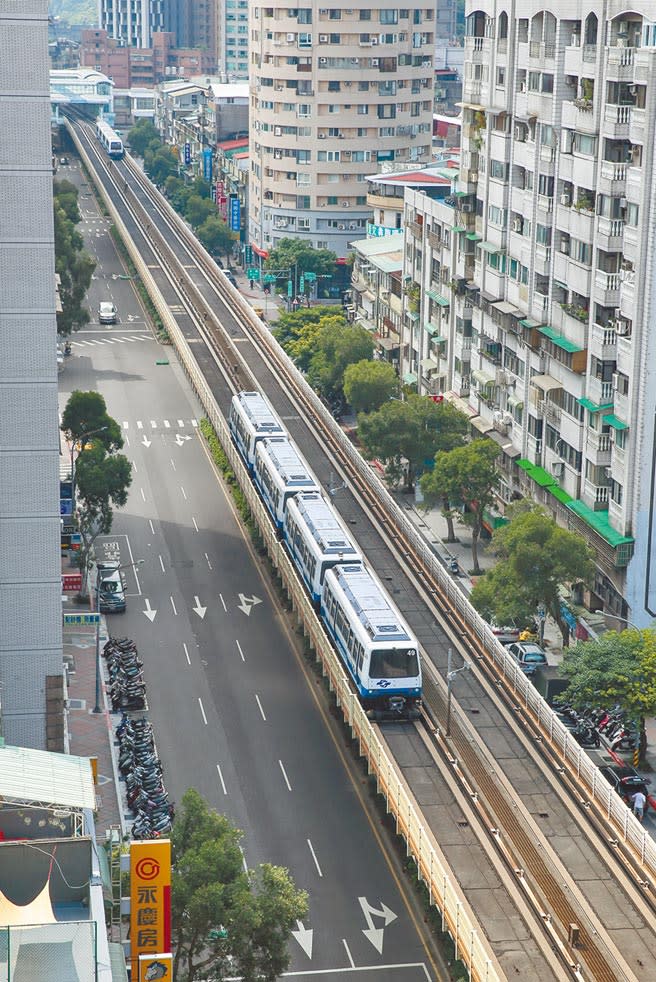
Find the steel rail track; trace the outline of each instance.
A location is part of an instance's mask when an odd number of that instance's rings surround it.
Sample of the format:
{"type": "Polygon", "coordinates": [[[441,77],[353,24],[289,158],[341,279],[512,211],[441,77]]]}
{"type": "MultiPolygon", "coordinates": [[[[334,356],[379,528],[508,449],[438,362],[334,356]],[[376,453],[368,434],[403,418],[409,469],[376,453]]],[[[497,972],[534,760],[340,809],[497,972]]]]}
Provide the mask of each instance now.
{"type": "MultiPolygon", "coordinates": [[[[189,240],[185,246],[195,264],[201,267],[226,306],[233,322],[226,330],[212,324],[206,310],[207,301],[198,302],[195,289],[181,291],[196,309],[199,319],[210,321],[206,333],[221,350],[232,385],[237,388],[254,385],[254,375],[241,360],[235,361],[235,346],[230,336],[236,327],[247,335],[260,353],[265,346],[268,358],[287,386],[287,394],[294,392],[294,399],[304,407],[306,422],[311,422],[329,445],[333,459],[341,461],[341,468],[366,502],[369,511],[383,528],[388,539],[396,543],[397,555],[400,544],[405,568],[409,567],[416,581],[422,584],[424,595],[428,594],[447,622],[459,613],[448,607],[421,560],[408,546],[404,546],[388,515],[377,498],[343,454],[342,449],[330,426],[326,426],[322,413],[310,402],[267,333],[256,330],[247,317],[235,315],[231,291],[205,253],[189,240]]],[[[523,865],[543,887],[547,885],[549,889],[548,905],[562,924],[571,924],[577,915],[555,883],[540,867],[541,856],[533,847],[527,834],[489,780],[489,775],[480,769],[475,759],[467,762],[476,778],[474,783],[483,788],[493,813],[504,817],[503,827],[511,830],[522,847],[517,852],[524,857],[523,865]]],[[[168,224],[172,221],[153,194],[149,183],[137,168],[131,167],[129,160],[127,167],[152,205],[158,209],[168,224]]],[[[592,977],[603,979],[620,977],[615,970],[599,962],[592,977]]],[[[457,752],[467,749],[467,740],[460,741],[460,729],[455,727],[457,752]]],[[[591,936],[585,935],[586,949],[591,956],[591,936]]],[[[152,242],[153,232],[147,230],[147,236],[152,242]]],[[[179,267],[180,259],[175,256],[173,260],[179,267]]]]}

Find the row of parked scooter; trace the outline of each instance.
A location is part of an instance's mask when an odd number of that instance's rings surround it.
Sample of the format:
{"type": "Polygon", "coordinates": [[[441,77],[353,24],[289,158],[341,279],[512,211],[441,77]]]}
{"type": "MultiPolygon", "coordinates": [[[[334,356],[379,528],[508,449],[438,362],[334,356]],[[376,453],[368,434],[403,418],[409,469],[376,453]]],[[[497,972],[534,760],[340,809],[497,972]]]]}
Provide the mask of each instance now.
{"type": "Polygon", "coordinates": [[[618,753],[635,750],[639,742],[639,734],[634,724],[627,720],[625,713],[617,706],[610,710],[592,709],[585,712],[578,711],[566,703],[557,702],[553,707],[556,714],[564,725],[569,729],[573,738],[585,749],[595,749],[601,747],[602,743],[611,750],[618,753]]]}
{"type": "Polygon", "coordinates": [[[113,711],[142,711],[147,708],[146,699],[146,688],[143,672],[143,665],[138,657],[136,645],[129,639],[118,639],[110,638],[105,645],[103,650],[107,663],[107,670],[109,682],[109,695],[113,711]]]}
{"type": "MultiPolygon", "coordinates": [[[[153,838],[170,833],[175,807],[169,800],[162,778],[162,765],[156,750],[152,724],[144,717],[131,717],[125,710],[116,729],[116,737],[119,747],[118,769],[125,783],[127,803],[134,817],[131,834],[134,839],[153,838]]],[[[103,651],[109,663],[119,663],[127,653],[132,653],[134,661],[141,673],[142,664],[138,657],[136,647],[128,638],[121,640],[110,638],[103,651]]]]}

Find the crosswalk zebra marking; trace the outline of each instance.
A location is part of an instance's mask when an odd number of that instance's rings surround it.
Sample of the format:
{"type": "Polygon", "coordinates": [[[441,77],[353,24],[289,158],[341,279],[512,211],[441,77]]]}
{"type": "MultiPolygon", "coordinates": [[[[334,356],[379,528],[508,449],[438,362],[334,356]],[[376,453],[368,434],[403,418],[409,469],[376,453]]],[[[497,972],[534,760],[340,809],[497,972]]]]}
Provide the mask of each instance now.
{"type": "Polygon", "coordinates": [[[165,428],[170,428],[170,423],[166,418],[163,422],[165,428]]]}
{"type": "Polygon", "coordinates": [[[137,428],[139,429],[143,429],[143,425],[142,421],[138,420],[137,423],[137,428]]]}

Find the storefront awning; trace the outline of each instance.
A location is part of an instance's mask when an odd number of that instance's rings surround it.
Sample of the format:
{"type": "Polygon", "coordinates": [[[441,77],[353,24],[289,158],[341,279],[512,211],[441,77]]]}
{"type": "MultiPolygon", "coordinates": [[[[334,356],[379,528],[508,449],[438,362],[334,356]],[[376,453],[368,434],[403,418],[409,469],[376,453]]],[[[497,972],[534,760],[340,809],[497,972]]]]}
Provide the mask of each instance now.
{"type": "Polygon", "coordinates": [[[549,375],[545,374],[543,375],[535,375],[530,379],[530,383],[545,393],[557,389],[563,388],[562,383],[549,375]]]}

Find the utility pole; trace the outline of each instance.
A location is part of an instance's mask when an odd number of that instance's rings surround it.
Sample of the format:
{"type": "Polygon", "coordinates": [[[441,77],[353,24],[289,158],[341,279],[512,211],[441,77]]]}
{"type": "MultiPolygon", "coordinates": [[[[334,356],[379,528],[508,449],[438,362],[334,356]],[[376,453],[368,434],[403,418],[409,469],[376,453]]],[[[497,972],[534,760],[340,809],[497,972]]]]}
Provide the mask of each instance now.
{"type": "Polygon", "coordinates": [[[447,703],[446,726],[445,734],[447,738],[450,737],[451,708],[452,688],[452,684],[456,677],[462,672],[470,670],[470,664],[465,662],[461,668],[452,671],[452,649],[449,647],[447,657],[447,703]]]}

